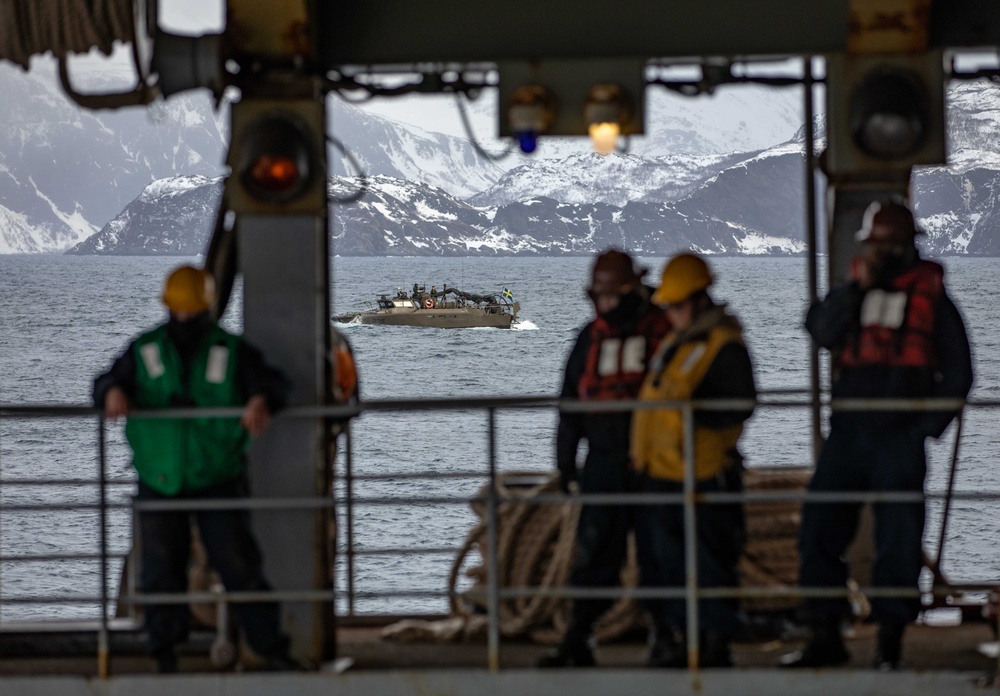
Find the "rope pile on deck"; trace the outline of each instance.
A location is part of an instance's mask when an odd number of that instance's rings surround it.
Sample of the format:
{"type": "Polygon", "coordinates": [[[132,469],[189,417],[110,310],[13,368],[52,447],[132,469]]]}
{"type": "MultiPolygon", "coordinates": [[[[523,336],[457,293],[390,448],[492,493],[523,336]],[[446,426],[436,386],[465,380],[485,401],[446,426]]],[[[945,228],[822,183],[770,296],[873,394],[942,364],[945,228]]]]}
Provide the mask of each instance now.
{"type": "MultiPolygon", "coordinates": [[[[569,500],[561,504],[533,504],[526,502],[503,502],[498,509],[498,564],[501,588],[534,586],[550,589],[566,585],[571,570],[580,505],[569,500]]],[[[468,589],[484,592],[487,586],[487,506],[477,501],[471,505],[479,520],[466,539],[452,564],[449,580],[451,618],[438,622],[407,620],[387,627],[382,634],[385,639],[401,641],[466,641],[485,637],[487,603],[469,596],[468,589]],[[474,581],[472,588],[460,589],[464,577],[474,581]]],[[[746,503],[747,544],[739,566],[743,587],[792,587],[797,583],[798,557],[796,545],[801,506],[800,502],[746,503]]],[[[501,635],[549,644],[560,640],[568,618],[569,600],[540,596],[511,598],[500,602],[499,618],[501,635]]],[[[597,641],[606,643],[645,626],[644,615],[633,599],[618,599],[594,628],[597,641]]],[[[744,477],[746,490],[804,490],[811,472],[804,468],[748,468],[744,477]]],[[[795,605],[795,598],[746,598],[742,604],[747,612],[770,612],[791,610],[795,605]]],[[[628,559],[621,576],[623,586],[635,587],[639,577],[634,543],[630,542],[628,559]]],[[[554,476],[537,486],[515,489],[520,497],[558,494],[558,478],[554,476]]],[[[537,474],[505,474],[497,478],[497,493],[502,498],[514,492],[510,482],[537,474]]],[[[485,486],[476,497],[484,500],[488,491],[485,486]]]]}

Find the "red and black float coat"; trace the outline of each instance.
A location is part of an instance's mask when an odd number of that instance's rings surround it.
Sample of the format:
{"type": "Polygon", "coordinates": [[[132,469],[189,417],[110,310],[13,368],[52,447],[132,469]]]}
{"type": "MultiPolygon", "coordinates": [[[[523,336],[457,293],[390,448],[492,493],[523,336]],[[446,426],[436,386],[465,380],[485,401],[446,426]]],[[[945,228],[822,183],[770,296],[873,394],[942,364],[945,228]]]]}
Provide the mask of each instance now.
{"type": "MultiPolygon", "coordinates": [[[[670,329],[669,321],[662,309],[643,301],[630,313],[610,319],[599,317],[582,329],[567,361],[560,397],[564,399],[594,401],[631,400],[636,398],[646,373],[649,361],[660,342],[670,329]]],[[[615,469],[628,466],[629,439],[632,415],[626,411],[601,413],[560,413],[557,437],[557,463],[563,474],[575,478],[577,451],[581,440],[588,440],[588,467],[595,458],[615,469]]]]}
{"type": "Polygon", "coordinates": [[[614,325],[600,316],[589,325],[589,344],[581,374],[577,383],[577,398],[584,400],[624,400],[636,398],[645,377],[648,363],[660,341],[669,331],[670,325],[664,313],[657,309],[652,308],[641,315],[635,326],[614,325]]]}
{"type": "Polygon", "coordinates": [[[887,288],[874,288],[866,291],[860,307],[859,328],[849,339],[837,356],[837,367],[841,369],[868,366],[903,367],[937,369],[938,359],[934,345],[935,309],[944,292],[943,281],[943,269],[939,264],[929,261],[920,261],[917,265],[893,279],[887,288]]]}
{"type": "MultiPolygon", "coordinates": [[[[922,259],[889,281],[867,291],[852,282],[835,289],[823,300],[812,305],[806,319],[806,327],[818,345],[831,351],[835,364],[832,394],[835,398],[965,398],[972,385],[971,351],[961,316],[945,291],[942,266],[922,259]]],[[[858,427],[875,428],[900,425],[915,426],[923,435],[940,436],[955,413],[841,412],[835,418],[850,420],[858,427]]]]}

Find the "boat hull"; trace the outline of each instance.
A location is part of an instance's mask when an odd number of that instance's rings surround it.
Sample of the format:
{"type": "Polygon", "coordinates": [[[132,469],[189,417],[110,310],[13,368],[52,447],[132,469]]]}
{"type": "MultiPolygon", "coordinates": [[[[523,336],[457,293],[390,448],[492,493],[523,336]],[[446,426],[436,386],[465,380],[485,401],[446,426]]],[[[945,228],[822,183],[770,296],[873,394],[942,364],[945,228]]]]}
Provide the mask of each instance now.
{"type": "Polygon", "coordinates": [[[393,308],[384,310],[376,310],[335,316],[337,322],[393,326],[409,326],[435,328],[493,328],[510,329],[514,321],[514,314],[488,308],[462,308],[402,309],[393,308]]]}

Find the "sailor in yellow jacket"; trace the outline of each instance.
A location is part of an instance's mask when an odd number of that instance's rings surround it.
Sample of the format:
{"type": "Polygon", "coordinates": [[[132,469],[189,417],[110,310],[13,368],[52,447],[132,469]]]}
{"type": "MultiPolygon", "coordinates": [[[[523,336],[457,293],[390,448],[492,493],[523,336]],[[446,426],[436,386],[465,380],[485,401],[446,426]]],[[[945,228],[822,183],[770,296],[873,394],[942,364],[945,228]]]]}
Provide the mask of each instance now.
{"type": "MultiPolygon", "coordinates": [[[[675,256],[665,266],[660,286],[651,299],[664,307],[673,327],[652,358],[639,398],[646,401],[673,401],[757,398],[752,366],[739,321],[721,304],[716,304],[707,291],[714,279],[707,264],[700,256],[685,253],[675,256]]],[[[683,490],[685,450],[683,416],[681,410],[637,410],[632,419],[631,458],[643,492],[678,493],[683,490]]],[[[736,445],[752,409],[732,411],[696,411],[694,418],[694,453],[696,488],[699,492],[742,491],[742,459],[736,445]]],[[[685,579],[684,515],[679,503],[637,507],[636,535],[641,587],[684,587],[685,579]]],[[[696,508],[698,577],[700,587],[737,586],[737,565],[742,549],[744,524],[741,504],[702,504],[696,508]]],[[[686,667],[686,611],[683,599],[646,601],[653,630],[648,665],[662,667],[686,667]]],[[[704,599],[699,602],[701,633],[700,667],[723,667],[732,665],[729,644],[739,625],[737,601],[729,599],[704,599]]]]}

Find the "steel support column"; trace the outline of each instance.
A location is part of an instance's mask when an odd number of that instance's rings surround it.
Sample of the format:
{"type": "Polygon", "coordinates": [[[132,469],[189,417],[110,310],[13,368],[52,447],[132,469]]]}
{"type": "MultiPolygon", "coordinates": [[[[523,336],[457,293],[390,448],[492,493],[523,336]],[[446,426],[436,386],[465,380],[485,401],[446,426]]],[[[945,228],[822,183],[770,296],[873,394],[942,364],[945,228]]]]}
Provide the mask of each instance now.
{"type": "MultiPolygon", "coordinates": [[[[239,219],[239,258],[244,280],[244,336],[262,350],[269,361],[281,368],[293,383],[290,404],[297,406],[321,405],[326,397],[329,308],[328,247],[326,217],[245,215],[239,219]]],[[[322,419],[280,419],[251,447],[251,483],[254,492],[276,497],[313,497],[327,465],[328,450],[322,419]]],[[[275,588],[284,590],[316,588],[327,576],[320,524],[314,511],[267,511],[253,512],[254,528],[264,555],[266,573],[275,588]]],[[[283,623],[297,655],[319,660],[332,658],[329,649],[333,618],[332,603],[283,605],[283,623]]]]}

